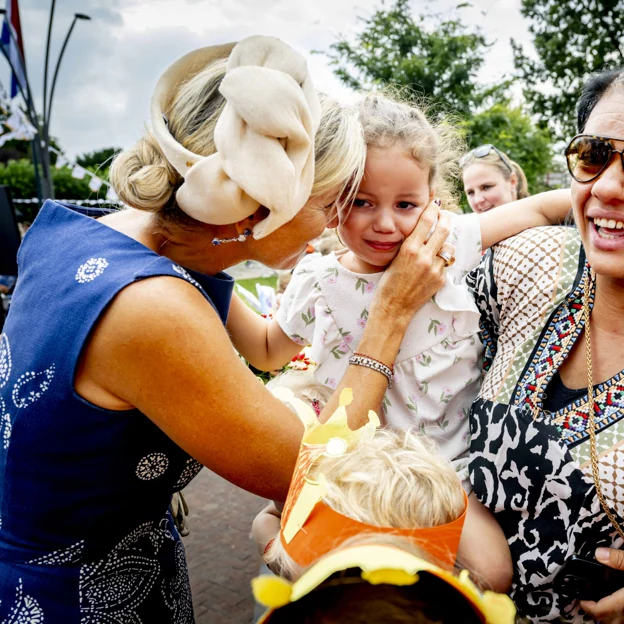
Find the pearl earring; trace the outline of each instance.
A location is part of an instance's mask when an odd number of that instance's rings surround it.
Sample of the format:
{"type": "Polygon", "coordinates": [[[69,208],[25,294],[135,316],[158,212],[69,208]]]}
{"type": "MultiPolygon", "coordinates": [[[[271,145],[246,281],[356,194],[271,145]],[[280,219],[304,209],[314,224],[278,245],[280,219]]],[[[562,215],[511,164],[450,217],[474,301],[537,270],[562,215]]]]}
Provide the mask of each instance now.
{"type": "Polygon", "coordinates": [[[211,243],[216,246],[226,243],[237,242],[245,242],[252,234],[252,229],[245,229],[239,236],[231,238],[222,238],[224,239],[214,238],[211,243]]]}

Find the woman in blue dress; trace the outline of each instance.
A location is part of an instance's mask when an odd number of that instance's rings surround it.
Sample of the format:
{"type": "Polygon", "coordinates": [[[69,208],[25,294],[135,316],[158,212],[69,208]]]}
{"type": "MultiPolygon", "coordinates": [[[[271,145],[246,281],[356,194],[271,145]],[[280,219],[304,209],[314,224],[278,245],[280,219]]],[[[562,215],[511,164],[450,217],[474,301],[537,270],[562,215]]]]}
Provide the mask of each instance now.
{"type": "MultiPolygon", "coordinates": [[[[152,128],[134,147],[118,155],[110,177],[127,210],[104,214],[48,200],[27,235],[19,252],[20,276],[0,344],[0,622],[15,624],[141,624],[194,622],[183,546],[168,510],[172,494],[186,486],[204,464],[236,485],[268,498],[285,499],[302,432],[297,418],[259,383],[234,352],[225,327],[234,282],[221,270],[250,258],[277,268],[290,268],[326,224],[328,208],[365,160],[354,119],[327,100],[321,106],[300,54],[274,38],[252,37],[236,45],[206,47],[181,58],[165,72],[157,85],[151,106],[152,128]]],[[[437,219],[437,207],[431,204],[380,285],[360,348],[369,366],[352,365],[338,388],[353,387],[356,395],[350,415],[355,419],[382,399],[388,383],[374,359],[391,365],[413,312],[444,283],[444,260],[437,255],[449,231],[443,216],[426,246],[422,244],[437,219]]],[[[337,407],[332,399],[326,413],[337,407]]]]}

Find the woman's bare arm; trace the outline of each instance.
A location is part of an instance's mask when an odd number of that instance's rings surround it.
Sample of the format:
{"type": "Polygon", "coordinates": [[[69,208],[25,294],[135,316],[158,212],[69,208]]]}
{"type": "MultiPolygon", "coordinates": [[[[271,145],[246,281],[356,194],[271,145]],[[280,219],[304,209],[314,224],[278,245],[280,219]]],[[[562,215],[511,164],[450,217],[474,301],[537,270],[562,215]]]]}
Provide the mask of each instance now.
{"type": "Polygon", "coordinates": [[[505,239],[515,235],[529,228],[561,223],[569,212],[571,208],[571,197],[569,188],[545,192],[502,205],[479,215],[482,239],[482,246],[484,250],[505,239]]]}
{"type": "MultiPolygon", "coordinates": [[[[238,486],[267,498],[284,501],[299,448],[302,426],[298,418],[257,380],[237,355],[216,313],[193,286],[174,277],[156,277],[135,283],[121,291],[103,316],[86,348],[76,380],[76,389],[84,398],[104,407],[138,408],[181,447],[206,466],[238,486]]],[[[399,254],[382,279],[371,308],[369,319],[359,350],[384,362],[393,363],[411,317],[444,283],[443,261],[435,255],[450,232],[448,219],[443,215],[428,244],[422,244],[438,215],[434,207],[425,211],[415,231],[405,242],[399,254]]],[[[351,365],[321,415],[324,420],[337,408],[339,391],[350,386],[355,397],[348,410],[351,427],[366,423],[368,410],[380,404],[387,388],[387,381],[383,375],[367,368],[351,365]]]]}

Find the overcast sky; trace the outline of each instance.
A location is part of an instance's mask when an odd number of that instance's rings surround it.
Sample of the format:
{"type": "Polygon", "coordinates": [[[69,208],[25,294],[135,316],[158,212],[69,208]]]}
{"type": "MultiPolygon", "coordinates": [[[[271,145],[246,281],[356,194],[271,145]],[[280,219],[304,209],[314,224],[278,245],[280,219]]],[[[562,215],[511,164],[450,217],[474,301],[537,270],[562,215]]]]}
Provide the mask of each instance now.
{"type": "MultiPolygon", "coordinates": [[[[176,58],[197,47],[237,40],[254,33],[280,37],[306,55],[316,87],[345,100],[350,93],[335,79],[324,55],[310,55],[311,50],[327,50],[338,34],[354,33],[358,27],[357,17],[370,15],[382,0],[57,0],[51,52],[50,77],[63,40],[75,12],[87,13],[93,21],[77,23],[68,46],[59,75],[53,106],[51,133],[70,157],[99,148],[111,146],[125,147],[138,138],[148,117],[148,105],[153,87],[161,72],[176,58]]],[[[461,10],[460,15],[467,24],[480,26],[487,39],[496,43],[489,49],[481,78],[490,82],[512,71],[511,37],[524,43],[530,42],[527,24],[519,12],[520,0],[472,0],[472,6],[461,10]]],[[[40,107],[50,0],[19,0],[29,76],[34,95],[40,107]]],[[[413,12],[450,11],[460,0],[412,0],[413,12]]],[[[0,82],[9,89],[9,75],[3,62],[0,71],[0,82]]]]}

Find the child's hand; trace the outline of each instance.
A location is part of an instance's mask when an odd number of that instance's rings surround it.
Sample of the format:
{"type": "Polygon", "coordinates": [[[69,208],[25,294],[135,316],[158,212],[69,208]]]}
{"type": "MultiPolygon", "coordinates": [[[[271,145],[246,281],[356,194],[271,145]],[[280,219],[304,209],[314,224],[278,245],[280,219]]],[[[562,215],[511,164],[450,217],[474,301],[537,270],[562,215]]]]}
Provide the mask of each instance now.
{"type": "Polygon", "coordinates": [[[271,502],[255,517],[252,525],[251,538],[255,543],[259,553],[263,558],[267,548],[274,539],[278,537],[280,528],[281,511],[278,510],[275,503],[271,502]]]}

